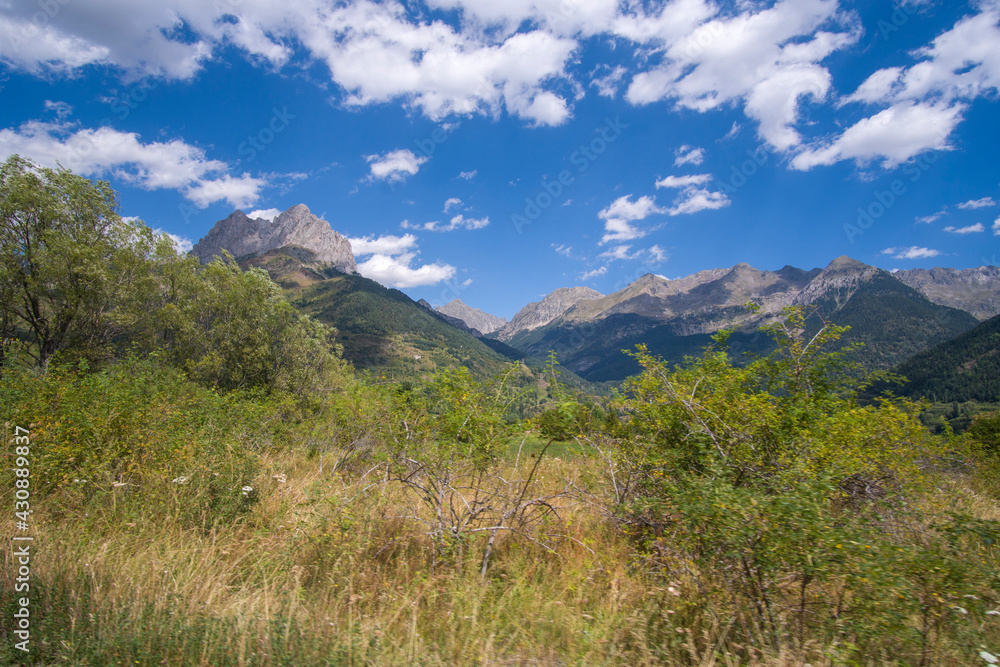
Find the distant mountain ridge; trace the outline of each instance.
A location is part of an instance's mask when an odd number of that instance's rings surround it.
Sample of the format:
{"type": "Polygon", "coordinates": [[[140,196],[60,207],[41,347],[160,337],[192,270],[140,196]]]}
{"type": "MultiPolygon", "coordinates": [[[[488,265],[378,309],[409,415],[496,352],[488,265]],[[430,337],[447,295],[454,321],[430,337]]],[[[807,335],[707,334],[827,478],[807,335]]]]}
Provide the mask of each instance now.
{"type": "Polygon", "coordinates": [[[476,308],[472,308],[459,299],[455,299],[450,302],[436,308],[438,312],[461,321],[469,327],[485,335],[497,330],[507,323],[506,319],[492,315],[476,308]]]}
{"type": "Polygon", "coordinates": [[[298,204],[281,213],[273,220],[250,218],[239,210],[217,223],[190,251],[205,264],[225,250],[240,261],[288,246],[297,247],[308,251],[310,260],[316,264],[329,266],[343,273],[357,274],[356,262],[349,240],[334,230],[329,223],[312,214],[306,205],[298,204]]]}
{"type": "Polygon", "coordinates": [[[504,342],[508,342],[520,333],[544,326],[564,313],[580,301],[599,298],[603,296],[600,292],[586,287],[558,288],[545,297],[542,301],[529,303],[517,312],[510,322],[493,332],[493,337],[504,342]]]}
{"type": "Polygon", "coordinates": [[[1000,313],[1000,267],[992,266],[983,266],[959,270],[950,268],[915,269],[896,271],[893,275],[901,281],[924,294],[929,300],[940,305],[947,305],[965,310],[980,320],[985,320],[1000,313]]]}
{"type": "Polygon", "coordinates": [[[545,324],[512,332],[505,341],[527,354],[541,356],[554,349],[566,367],[592,381],[619,380],[639,369],[620,351],[644,342],[653,351],[678,362],[685,354],[695,354],[709,342],[709,335],[723,328],[737,329],[733,344],[742,351],[764,352],[770,342],[755,330],[780,318],[784,306],[803,305],[815,311],[810,327],[819,328],[819,316],[833,323],[852,326],[844,341],[866,343],[852,357],[866,368],[886,368],[919,351],[942,342],[976,325],[976,319],[965,311],[936,304],[885,271],[843,255],[822,269],[802,270],[788,265],[777,271],[762,271],[744,263],[725,269],[706,270],[674,281],[648,273],[623,289],[610,295],[581,299],[545,324]],[[749,301],[760,307],[756,311],[744,307],[749,301]]]}

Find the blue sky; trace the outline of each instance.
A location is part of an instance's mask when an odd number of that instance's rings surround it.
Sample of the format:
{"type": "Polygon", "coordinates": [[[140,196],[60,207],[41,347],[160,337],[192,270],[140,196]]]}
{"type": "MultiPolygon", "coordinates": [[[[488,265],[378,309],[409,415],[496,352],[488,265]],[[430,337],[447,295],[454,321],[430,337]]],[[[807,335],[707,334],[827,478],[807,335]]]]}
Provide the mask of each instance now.
{"type": "Polygon", "coordinates": [[[0,158],[15,153],[109,181],[121,194],[122,211],[189,244],[236,208],[266,216],[302,202],[352,240],[362,273],[438,305],[454,298],[504,317],[559,286],[586,285],[608,294],[649,271],[671,278],[743,262],[772,271],[788,264],[810,269],[843,254],[887,269],[995,264],[1000,237],[1000,2],[806,0],[713,2],[705,0],[426,0],[422,2],[370,2],[366,0],[21,0],[0,5],[0,158]]]}

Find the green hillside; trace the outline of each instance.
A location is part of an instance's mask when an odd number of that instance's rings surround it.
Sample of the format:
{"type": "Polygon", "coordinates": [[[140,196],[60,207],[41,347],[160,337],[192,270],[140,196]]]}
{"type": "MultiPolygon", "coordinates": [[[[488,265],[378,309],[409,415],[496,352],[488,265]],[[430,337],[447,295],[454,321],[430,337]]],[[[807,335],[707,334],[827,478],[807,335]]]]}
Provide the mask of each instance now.
{"type": "Polygon", "coordinates": [[[934,304],[918,292],[902,283],[886,272],[880,271],[867,281],[838,310],[832,300],[815,302],[820,312],[834,324],[852,328],[843,338],[844,343],[864,343],[850,355],[852,360],[869,370],[890,368],[916,354],[950,339],[976,326],[978,322],[972,315],[964,311],[934,304]]]}
{"type": "Polygon", "coordinates": [[[910,381],[903,385],[880,385],[872,390],[891,389],[895,394],[913,397],[924,397],[936,402],[958,402],[975,401],[985,403],[1000,402],[1000,316],[996,316],[951,340],[914,356],[893,370],[910,381]]]}
{"type": "MultiPolygon", "coordinates": [[[[812,305],[817,309],[810,321],[810,329],[815,333],[824,318],[832,324],[852,327],[839,344],[863,343],[847,357],[866,370],[887,369],[917,353],[952,338],[977,325],[977,319],[964,311],[937,305],[881,270],[850,295],[832,290],[812,305]]],[[[639,364],[622,350],[632,351],[640,343],[670,363],[681,362],[685,356],[698,355],[711,341],[711,334],[679,335],[675,333],[680,318],[665,322],[639,315],[617,315],[569,326],[560,321],[520,334],[511,342],[526,353],[540,356],[553,349],[557,352],[561,363],[591,382],[620,381],[641,371],[639,364]]],[[[774,347],[767,336],[755,330],[736,331],[730,340],[729,349],[736,363],[743,363],[743,359],[770,352],[774,347]]],[[[686,325],[696,320],[697,314],[683,316],[686,325]]]]}

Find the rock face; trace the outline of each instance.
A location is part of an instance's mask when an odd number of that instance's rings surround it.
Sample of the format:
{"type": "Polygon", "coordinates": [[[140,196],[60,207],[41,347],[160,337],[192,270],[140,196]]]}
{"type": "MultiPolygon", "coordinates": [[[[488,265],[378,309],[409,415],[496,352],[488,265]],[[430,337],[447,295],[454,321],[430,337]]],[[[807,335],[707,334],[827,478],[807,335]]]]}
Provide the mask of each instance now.
{"type": "Polygon", "coordinates": [[[285,246],[296,246],[309,251],[316,262],[328,265],[344,273],[357,274],[355,260],[350,243],[345,237],[332,229],[329,223],[314,216],[304,204],[298,204],[285,211],[272,221],[258,218],[250,218],[241,211],[235,211],[227,218],[216,223],[206,236],[193,246],[192,253],[205,263],[226,250],[239,260],[247,259],[285,246]]]}
{"type": "Polygon", "coordinates": [[[464,331],[477,338],[483,338],[482,332],[477,329],[470,326],[462,319],[447,314],[436,309],[428,302],[424,299],[420,299],[417,304],[439,319],[460,330],[464,331]]]}
{"type": "Polygon", "coordinates": [[[480,332],[484,335],[491,333],[507,323],[506,319],[498,317],[467,305],[458,298],[437,308],[437,312],[463,321],[467,326],[480,332]]]}
{"type": "Polygon", "coordinates": [[[530,303],[517,312],[510,322],[495,331],[493,337],[503,341],[508,341],[519,333],[537,328],[545,325],[557,318],[578,303],[585,300],[601,298],[603,295],[595,290],[584,287],[573,287],[571,288],[560,288],[547,295],[542,301],[530,303]]]}
{"type": "Polygon", "coordinates": [[[947,268],[917,269],[896,271],[893,275],[904,283],[920,292],[934,303],[965,310],[981,321],[1000,314],[1000,266],[982,266],[962,270],[947,268]]]}

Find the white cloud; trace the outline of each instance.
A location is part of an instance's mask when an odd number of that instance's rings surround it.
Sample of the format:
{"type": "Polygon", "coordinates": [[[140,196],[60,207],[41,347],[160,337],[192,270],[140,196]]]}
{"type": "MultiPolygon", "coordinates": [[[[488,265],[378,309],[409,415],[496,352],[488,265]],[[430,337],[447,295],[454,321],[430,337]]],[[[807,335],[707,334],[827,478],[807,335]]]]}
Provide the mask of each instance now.
{"type": "Polygon", "coordinates": [[[162,189],[176,189],[202,209],[215,201],[226,201],[236,209],[252,204],[259,198],[260,190],[269,183],[265,178],[256,178],[246,174],[236,177],[229,175],[225,162],[208,159],[203,150],[177,139],[165,142],[141,143],[138,134],[122,132],[108,127],[96,129],[77,129],[71,124],[30,121],[15,129],[0,130],[0,155],[4,158],[15,153],[29,158],[44,166],[55,167],[59,164],[83,176],[113,176],[127,183],[147,190],[162,189]]]}
{"type": "Polygon", "coordinates": [[[416,246],[417,238],[411,234],[406,234],[401,237],[386,235],[375,238],[367,237],[349,238],[353,253],[357,256],[376,254],[396,255],[409,251],[416,246]]]}
{"type": "Polygon", "coordinates": [[[862,32],[852,24],[853,16],[840,12],[837,0],[780,0],[770,7],[759,11],[748,3],[736,3],[743,11],[729,15],[718,15],[719,9],[702,0],[677,0],[663,4],[658,15],[635,14],[618,22],[615,29],[624,37],[662,48],[663,62],[633,77],[626,96],[632,104],[645,104],[666,99],[674,100],[678,106],[706,112],[742,100],[747,115],[758,122],[758,135],[774,148],[784,151],[802,141],[794,126],[799,118],[798,105],[803,97],[823,101],[830,87],[830,73],[818,63],[834,52],[854,43],[862,32]]]}
{"type": "Polygon", "coordinates": [[[1000,216],[993,223],[991,229],[995,236],[1000,236],[1000,216]]]}
{"type": "Polygon", "coordinates": [[[599,258],[610,261],[643,259],[644,264],[651,266],[655,266],[666,260],[668,256],[658,245],[654,245],[648,248],[633,250],[631,245],[626,244],[624,245],[617,245],[598,255],[599,258]]]}
{"type": "Polygon", "coordinates": [[[246,215],[253,219],[263,219],[273,222],[280,214],[282,212],[275,208],[270,208],[268,209],[261,209],[252,211],[246,215]]]}
{"type": "Polygon", "coordinates": [[[961,120],[961,115],[965,107],[961,104],[901,102],[870,117],[860,120],[835,139],[825,144],[807,148],[794,157],[791,163],[794,169],[806,170],[823,165],[830,165],[842,160],[852,159],[862,164],[881,159],[883,167],[892,168],[928,150],[949,150],[948,136],[961,120]]]}
{"type": "Polygon", "coordinates": [[[462,200],[458,198],[450,198],[445,201],[443,212],[447,213],[453,207],[457,206],[461,206],[462,200]]]}
{"type": "Polygon", "coordinates": [[[349,238],[355,257],[371,256],[366,260],[357,264],[359,274],[389,287],[404,288],[431,285],[452,278],[457,270],[452,266],[438,262],[420,266],[415,269],[412,265],[417,256],[416,237],[410,234],[400,237],[388,235],[377,237],[349,238]]]}
{"type": "Polygon", "coordinates": [[[711,181],[711,174],[697,174],[684,176],[668,176],[656,182],[656,188],[666,188],[681,189],[681,192],[675,200],[672,207],[664,211],[672,216],[695,213],[704,210],[715,210],[728,206],[731,202],[723,192],[713,192],[701,186],[711,181]]]}
{"type": "Polygon", "coordinates": [[[584,281],[588,280],[605,275],[607,272],[607,266],[602,266],[595,269],[580,274],[579,279],[584,281]]]}
{"type": "Polygon", "coordinates": [[[966,202],[958,204],[957,207],[964,210],[977,209],[996,206],[996,202],[990,197],[984,197],[979,199],[966,201],[966,202]]]}
{"type": "Polygon", "coordinates": [[[184,191],[184,196],[193,202],[199,207],[203,208],[217,201],[226,201],[235,208],[243,208],[255,202],[259,197],[259,192],[267,183],[262,179],[252,177],[247,174],[237,177],[226,174],[215,179],[207,180],[200,180],[193,184],[184,191]]]}
{"type": "Polygon", "coordinates": [[[924,247],[912,246],[910,247],[892,247],[884,249],[880,254],[890,255],[897,259],[912,259],[931,258],[940,255],[940,251],[924,247]]]}
{"type": "Polygon", "coordinates": [[[983,95],[995,94],[1000,88],[1000,4],[996,0],[982,0],[978,5],[979,12],[961,19],[951,28],[934,39],[930,45],[912,52],[920,61],[909,67],[891,67],[876,71],[840,103],[887,104],[888,108],[851,126],[839,137],[823,146],[810,148],[795,158],[792,165],[802,170],[850,158],[864,163],[881,158],[884,167],[893,167],[926,150],[948,148],[947,139],[958,124],[969,101],[983,95]]]}
{"type": "Polygon", "coordinates": [[[166,234],[172,241],[179,254],[186,254],[192,250],[193,246],[193,241],[185,237],[168,232],[158,228],[153,230],[153,234],[166,234]]]}
{"type": "Polygon", "coordinates": [[[602,253],[598,257],[612,261],[619,260],[627,260],[636,258],[638,253],[634,254],[630,253],[632,245],[617,245],[602,253]]]}
{"type": "Polygon", "coordinates": [[[566,257],[572,257],[572,247],[564,244],[550,244],[557,253],[566,257]]]}
{"type": "Polygon", "coordinates": [[[461,172],[458,177],[464,180],[472,180],[478,174],[478,170],[473,170],[469,171],[465,171],[461,172]]]}
{"type": "Polygon", "coordinates": [[[704,148],[694,147],[683,145],[675,151],[675,157],[674,166],[682,166],[686,164],[700,165],[704,159],[704,148]]]}
{"type": "Polygon", "coordinates": [[[418,156],[408,149],[399,149],[391,152],[364,156],[370,167],[369,179],[373,180],[378,179],[393,183],[402,181],[418,172],[421,166],[430,159],[425,156],[418,156]]]}
{"type": "Polygon", "coordinates": [[[698,185],[702,185],[709,182],[712,178],[710,174],[693,174],[695,175],[677,176],[668,176],[655,182],[656,188],[683,188],[698,185]]]}
{"type": "Polygon", "coordinates": [[[977,233],[985,231],[985,227],[980,222],[966,227],[957,228],[950,226],[944,228],[944,231],[957,234],[964,234],[977,233]]]}
{"type": "Polygon", "coordinates": [[[946,209],[941,209],[941,210],[933,214],[916,218],[916,223],[930,224],[936,221],[945,215],[946,209]]]}
{"type": "Polygon", "coordinates": [[[702,188],[686,188],[675,201],[673,206],[667,211],[669,215],[673,216],[685,214],[693,214],[705,210],[716,210],[728,206],[731,202],[725,194],[720,192],[712,192],[702,188]]]}
{"type": "MultiPolygon", "coordinates": [[[[560,124],[570,114],[566,101],[552,90],[569,77],[564,70],[578,44],[548,28],[516,33],[482,29],[471,16],[455,25],[421,16],[397,0],[351,0],[335,3],[324,0],[292,0],[288,2],[172,0],[127,3],[122,0],[97,0],[65,3],[53,1],[54,12],[46,14],[40,4],[4,2],[0,7],[0,60],[38,75],[47,71],[69,73],[91,64],[122,69],[130,79],[148,75],[173,79],[191,79],[224,48],[235,45],[253,59],[278,68],[291,61],[296,47],[310,60],[325,64],[331,80],[341,88],[345,104],[361,106],[398,100],[436,120],[450,114],[498,113],[503,108],[533,124],[560,124]],[[47,18],[41,27],[32,26],[32,18],[40,15],[47,18]]],[[[585,6],[569,15],[582,17],[593,13],[585,6]]],[[[615,0],[600,0],[603,5],[614,15],[615,0]]]]}
{"type": "Polygon", "coordinates": [[[439,221],[433,221],[420,224],[411,223],[405,220],[400,225],[402,229],[418,230],[434,232],[448,232],[460,229],[472,230],[481,229],[489,225],[489,218],[467,218],[460,214],[452,217],[447,224],[443,224],[439,221]]]}
{"type": "Polygon", "coordinates": [[[613,99],[617,94],[620,83],[629,70],[622,66],[611,67],[606,65],[600,65],[591,75],[592,79],[590,85],[596,87],[600,96],[611,98],[613,99]],[[607,72],[602,75],[596,75],[600,71],[607,72]]]}
{"type": "Polygon", "coordinates": [[[600,241],[601,245],[613,241],[622,241],[636,239],[645,236],[648,232],[637,228],[630,223],[644,219],[650,215],[667,212],[656,205],[655,199],[648,196],[643,196],[632,202],[632,195],[626,195],[618,198],[607,207],[598,213],[598,217],[605,220],[605,234],[600,241]]]}
{"type": "Polygon", "coordinates": [[[58,101],[44,100],[44,110],[54,112],[59,120],[62,121],[72,113],[73,107],[66,102],[58,101]]]}

